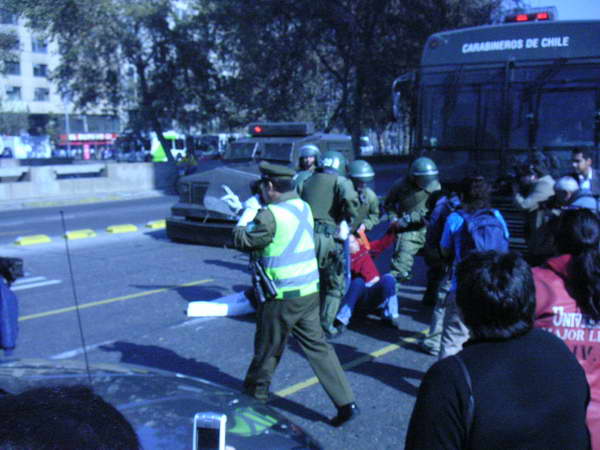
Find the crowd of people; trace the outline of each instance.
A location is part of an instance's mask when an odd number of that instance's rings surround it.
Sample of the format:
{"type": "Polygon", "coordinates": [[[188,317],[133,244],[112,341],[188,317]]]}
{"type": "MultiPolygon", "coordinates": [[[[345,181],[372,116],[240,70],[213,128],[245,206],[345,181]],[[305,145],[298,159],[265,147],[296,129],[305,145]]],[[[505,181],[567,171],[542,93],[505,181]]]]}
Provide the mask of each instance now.
{"type": "Polygon", "coordinates": [[[410,166],[407,176],[393,184],[382,205],[390,222],[382,238],[370,241],[365,234],[379,222],[379,211],[375,196],[367,185],[376,176],[367,161],[353,161],[346,176],[342,155],[328,152],[321,156],[310,148],[311,165],[304,163],[302,177],[295,182],[293,171],[266,163],[261,164],[264,186],[261,204],[267,205],[239,223],[234,232],[236,248],[257,252],[279,297],[256,304],[258,316],[254,358],[245,379],[247,393],[267,400],[269,384],[290,333],[298,339],[316,374],[339,411],[331,423],[338,426],[356,417],[359,411],[338,360],[328,341],[343,333],[357,308],[379,315],[383,321],[399,327],[400,306],[396,286],[411,279],[415,256],[422,249],[428,269],[428,285],[422,303],[433,306],[431,326],[417,348],[439,358],[423,378],[407,435],[406,448],[600,448],[600,371],[596,373],[596,348],[600,343],[600,288],[600,232],[595,187],[597,178],[591,166],[591,155],[577,148],[572,152],[574,173],[554,181],[546,161],[539,159],[522,166],[512,194],[515,207],[524,211],[529,251],[525,258],[509,250],[509,229],[501,212],[491,206],[493,185],[479,173],[468,174],[455,192],[442,191],[436,165],[430,158],[417,158],[410,166]],[[380,273],[374,261],[387,247],[393,247],[389,273],[380,273]],[[545,232],[547,249],[535,252],[541,232],[545,232]],[[296,304],[307,306],[301,314],[296,304]]]}
{"type": "Polygon", "coordinates": [[[429,330],[418,344],[416,349],[438,357],[421,382],[406,438],[406,449],[465,448],[600,449],[600,233],[598,209],[600,177],[592,168],[592,155],[581,149],[572,150],[573,173],[554,180],[546,160],[538,156],[520,167],[512,192],[513,205],[524,212],[528,252],[524,255],[509,251],[509,229],[501,211],[492,207],[492,183],[478,172],[468,174],[454,192],[441,189],[436,162],[423,156],[411,162],[406,176],[395,182],[381,204],[389,222],[382,237],[372,240],[366,235],[381,221],[380,200],[369,186],[376,174],[369,163],[360,159],[348,165],[341,154],[332,150],[322,154],[316,146],[310,144],[300,150],[300,173],[286,166],[261,161],[259,182],[253,187],[255,194],[244,202],[224,197],[240,217],[233,231],[234,247],[251,255],[253,288],[213,301],[190,302],[188,315],[229,315],[256,312],[254,355],[244,380],[244,392],[264,403],[270,399],[270,383],[290,336],[294,336],[338,413],[330,422],[336,428],[354,419],[360,412],[351,386],[330,341],[344,333],[357,309],[376,315],[392,329],[401,327],[398,286],[411,279],[416,255],[422,251],[427,268],[427,285],[422,304],[433,308],[429,330]],[[375,261],[391,248],[390,272],[381,273],[375,261]]]}

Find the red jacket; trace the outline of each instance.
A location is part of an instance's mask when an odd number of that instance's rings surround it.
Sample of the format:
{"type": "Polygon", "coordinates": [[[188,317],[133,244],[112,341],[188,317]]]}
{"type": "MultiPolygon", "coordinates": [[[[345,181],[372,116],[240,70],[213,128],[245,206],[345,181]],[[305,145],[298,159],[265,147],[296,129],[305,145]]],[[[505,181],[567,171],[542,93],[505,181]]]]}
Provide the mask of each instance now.
{"type": "Polygon", "coordinates": [[[536,311],[535,326],[551,332],[560,337],[574,354],[584,370],[590,387],[591,398],[587,413],[587,422],[591,437],[593,450],[600,450],[600,324],[587,319],[582,313],[576,302],[566,290],[565,283],[569,276],[568,266],[571,260],[571,255],[563,255],[548,260],[545,265],[532,269],[536,288],[536,311]]]}
{"type": "Polygon", "coordinates": [[[375,278],[380,276],[379,272],[373,260],[375,258],[394,242],[395,236],[394,232],[387,232],[381,239],[370,242],[371,247],[370,251],[361,245],[360,250],[351,255],[351,274],[352,278],[360,277],[364,279],[367,284],[375,278]]]}

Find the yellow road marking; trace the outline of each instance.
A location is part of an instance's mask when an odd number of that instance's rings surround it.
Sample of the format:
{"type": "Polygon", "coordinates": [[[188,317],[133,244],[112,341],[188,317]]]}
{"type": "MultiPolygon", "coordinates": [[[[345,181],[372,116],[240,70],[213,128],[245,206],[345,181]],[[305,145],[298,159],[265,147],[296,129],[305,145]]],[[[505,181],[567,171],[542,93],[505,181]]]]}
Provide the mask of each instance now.
{"type": "MultiPolygon", "coordinates": [[[[407,344],[412,344],[418,342],[419,337],[425,335],[429,331],[428,327],[420,332],[414,334],[414,335],[401,339],[399,344],[391,344],[387,346],[360,357],[341,366],[346,370],[356,367],[364,363],[371,361],[384,355],[399,349],[407,344]]],[[[306,388],[318,383],[318,380],[315,376],[308,379],[276,392],[274,394],[280,397],[286,397],[306,388]]]]}
{"type": "MultiPolygon", "coordinates": [[[[80,305],[79,309],[89,308],[102,305],[146,296],[177,289],[183,287],[188,287],[208,283],[214,281],[213,279],[204,279],[174,286],[170,288],[164,288],[137,293],[113,298],[109,299],[86,303],[80,305]]],[[[22,321],[51,316],[75,310],[75,306],[63,308],[22,316],[18,320],[22,321]]]]}
{"type": "Polygon", "coordinates": [[[156,229],[162,229],[166,227],[166,220],[164,219],[160,220],[151,221],[147,222],[146,226],[147,228],[156,229]]]}
{"type": "Polygon", "coordinates": [[[96,233],[91,229],[84,229],[80,230],[77,230],[67,231],[65,235],[65,238],[71,240],[88,238],[97,236],[96,235],[96,233]]]}
{"type": "Polygon", "coordinates": [[[18,237],[14,244],[22,246],[28,245],[32,245],[51,242],[51,238],[46,235],[41,234],[37,235],[33,235],[25,236],[18,237]]]}
{"type": "Polygon", "coordinates": [[[132,224],[122,224],[120,225],[113,225],[106,227],[106,231],[110,233],[121,233],[134,232],[138,230],[137,226],[136,226],[132,224]]]}

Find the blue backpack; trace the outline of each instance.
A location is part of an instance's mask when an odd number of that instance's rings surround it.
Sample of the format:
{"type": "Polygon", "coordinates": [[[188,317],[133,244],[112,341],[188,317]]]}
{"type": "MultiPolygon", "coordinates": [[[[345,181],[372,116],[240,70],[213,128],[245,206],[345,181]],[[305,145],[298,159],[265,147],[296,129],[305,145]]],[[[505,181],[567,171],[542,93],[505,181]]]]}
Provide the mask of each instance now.
{"type": "Polygon", "coordinates": [[[465,256],[472,251],[495,251],[505,253],[509,251],[509,242],[505,234],[505,229],[503,225],[491,209],[483,209],[470,214],[463,211],[458,211],[464,221],[461,231],[461,257],[465,256]]]}

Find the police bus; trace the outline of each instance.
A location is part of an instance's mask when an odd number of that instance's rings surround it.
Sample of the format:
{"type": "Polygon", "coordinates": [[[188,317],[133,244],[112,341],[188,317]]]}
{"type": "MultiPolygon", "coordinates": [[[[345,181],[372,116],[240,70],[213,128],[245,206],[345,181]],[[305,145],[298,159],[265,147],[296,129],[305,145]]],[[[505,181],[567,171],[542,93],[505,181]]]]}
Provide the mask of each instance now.
{"type": "Polygon", "coordinates": [[[597,148],[600,135],[600,21],[552,21],[555,11],[538,11],[512,15],[507,23],[441,32],[430,36],[425,45],[419,68],[395,80],[393,87],[394,111],[398,119],[402,119],[402,111],[408,103],[407,93],[416,92],[416,100],[413,104],[411,147],[414,153],[430,156],[439,164],[442,183],[454,183],[462,177],[469,166],[476,166],[492,180],[510,172],[517,162],[526,160],[533,151],[542,151],[560,166],[556,171],[560,174],[569,170],[570,150],[574,147],[597,148]]]}

